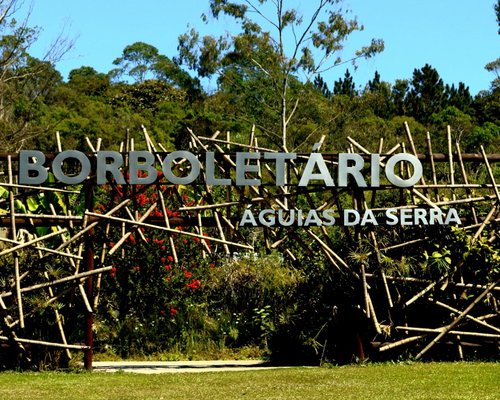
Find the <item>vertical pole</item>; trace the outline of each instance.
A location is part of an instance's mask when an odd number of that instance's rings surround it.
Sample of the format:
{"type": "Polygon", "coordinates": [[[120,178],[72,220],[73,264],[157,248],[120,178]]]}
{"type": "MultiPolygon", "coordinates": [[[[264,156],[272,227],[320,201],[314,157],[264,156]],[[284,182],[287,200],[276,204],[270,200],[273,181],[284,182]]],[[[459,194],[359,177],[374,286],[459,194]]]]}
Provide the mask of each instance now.
{"type": "MultiPolygon", "coordinates": [[[[90,348],[85,350],[84,355],[84,368],[89,371],[92,370],[93,348],[93,325],[94,319],[93,310],[86,310],[85,337],[85,344],[90,348]]],[[[87,234],[84,241],[85,245],[83,259],[83,263],[86,271],[90,271],[94,270],[94,243],[93,239],[94,233],[94,229],[91,229],[87,234]]],[[[92,180],[88,179],[84,184],[85,198],[85,207],[89,212],[93,212],[94,208],[94,188],[92,180]]],[[[93,304],[93,276],[91,275],[85,281],[86,294],[90,304],[93,304]]]]}

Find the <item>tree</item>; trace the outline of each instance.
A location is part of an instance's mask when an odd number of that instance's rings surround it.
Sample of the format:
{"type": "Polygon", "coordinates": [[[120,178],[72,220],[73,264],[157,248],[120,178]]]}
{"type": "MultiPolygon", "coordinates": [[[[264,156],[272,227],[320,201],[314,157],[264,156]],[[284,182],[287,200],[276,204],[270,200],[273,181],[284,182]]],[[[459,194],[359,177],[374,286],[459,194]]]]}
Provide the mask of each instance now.
{"type": "MultiPolygon", "coordinates": [[[[383,49],[383,40],[372,40],[371,44],[358,50],[350,60],[343,60],[338,56],[351,32],[363,29],[356,19],[348,19],[348,12],[341,7],[339,0],[319,0],[309,16],[300,15],[297,9],[287,8],[284,0],[243,0],[239,1],[217,0],[210,0],[210,15],[217,20],[220,15],[225,15],[234,19],[241,29],[239,34],[216,37],[208,35],[202,38],[194,28],[179,37],[179,55],[177,62],[186,64],[202,77],[219,76],[219,82],[230,80],[242,81],[258,78],[268,91],[258,99],[268,109],[277,116],[278,126],[267,127],[270,132],[280,132],[274,138],[283,149],[287,149],[289,124],[293,119],[299,105],[304,86],[296,83],[306,83],[319,73],[347,61],[370,57],[383,49]]],[[[203,19],[208,22],[208,17],[204,14],[203,19]]]]}
{"type": "Polygon", "coordinates": [[[313,84],[314,88],[323,94],[324,97],[329,98],[331,97],[332,93],[328,87],[327,83],[324,80],[320,74],[318,74],[314,79],[313,84]]]}
{"type": "Polygon", "coordinates": [[[29,49],[38,38],[40,30],[36,28],[28,27],[28,16],[20,24],[12,17],[19,10],[21,2],[17,0],[0,0],[0,147],[5,150],[13,150],[22,147],[25,142],[45,132],[47,128],[39,126],[35,123],[42,113],[43,103],[42,99],[50,92],[52,88],[62,80],[61,75],[54,69],[54,63],[58,60],[72,47],[73,43],[62,35],[55,39],[44,56],[40,59],[36,59],[29,54],[29,49]]]}
{"type": "Polygon", "coordinates": [[[473,100],[468,87],[462,82],[460,82],[457,89],[453,83],[451,87],[447,84],[445,87],[445,102],[447,106],[455,107],[462,111],[466,113],[470,113],[473,100]]]}
{"type": "Polygon", "coordinates": [[[427,122],[430,117],[433,113],[438,113],[443,107],[445,97],[444,88],[444,84],[436,69],[427,64],[420,69],[414,69],[413,76],[411,82],[411,87],[406,99],[406,103],[408,104],[409,114],[421,122],[427,122]]]}
{"type": "Polygon", "coordinates": [[[199,98],[202,94],[201,86],[199,80],[191,77],[188,73],[184,71],[168,57],[159,53],[158,48],[143,42],[136,42],[131,45],[125,47],[121,57],[116,58],[112,63],[118,67],[109,72],[110,77],[115,80],[125,76],[132,78],[136,82],[141,83],[148,79],[156,79],[185,90],[192,99],[199,98]]]}
{"type": "Polygon", "coordinates": [[[356,95],[355,85],[353,81],[353,77],[350,74],[348,69],[347,68],[343,79],[341,78],[340,77],[338,81],[335,81],[334,86],[334,94],[337,95],[346,95],[350,97],[352,97],[356,95]]]}

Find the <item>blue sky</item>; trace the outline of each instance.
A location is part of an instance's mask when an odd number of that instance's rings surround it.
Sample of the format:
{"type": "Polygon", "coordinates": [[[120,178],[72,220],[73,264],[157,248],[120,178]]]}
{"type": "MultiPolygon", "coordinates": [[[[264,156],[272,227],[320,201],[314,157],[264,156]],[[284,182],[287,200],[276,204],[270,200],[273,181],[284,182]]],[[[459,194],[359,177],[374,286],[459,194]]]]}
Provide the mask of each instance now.
{"type": "MultiPolygon", "coordinates": [[[[469,86],[473,94],[488,87],[493,78],[492,74],[484,70],[484,65],[500,56],[500,37],[493,9],[495,0],[345,0],[345,5],[351,8],[366,29],[351,36],[343,54],[346,58],[358,47],[369,42],[372,37],[385,39],[386,50],[368,61],[360,61],[356,73],[350,68],[358,88],[363,87],[378,69],[383,80],[393,83],[396,79],[411,78],[413,70],[428,63],[438,70],[445,83],[457,83],[462,81],[469,86]]],[[[76,39],[74,49],[56,65],[65,78],[70,70],[87,64],[102,72],[107,72],[113,68],[112,61],[120,56],[124,47],[138,41],[146,42],[158,48],[161,53],[171,57],[176,56],[177,36],[186,31],[188,25],[195,27],[203,33],[221,32],[232,27],[229,20],[211,21],[207,26],[200,20],[200,14],[208,12],[208,0],[33,0],[29,25],[42,27],[43,31],[39,40],[31,51],[33,55],[40,56],[51,41],[62,31],[76,39]]],[[[323,76],[331,88],[334,81],[344,74],[346,66],[339,66],[323,76]]],[[[317,0],[292,0],[306,14],[317,0]]],[[[209,82],[208,87],[215,88],[215,82],[209,82]]],[[[31,0],[25,0],[25,5],[29,5],[31,0]]]]}

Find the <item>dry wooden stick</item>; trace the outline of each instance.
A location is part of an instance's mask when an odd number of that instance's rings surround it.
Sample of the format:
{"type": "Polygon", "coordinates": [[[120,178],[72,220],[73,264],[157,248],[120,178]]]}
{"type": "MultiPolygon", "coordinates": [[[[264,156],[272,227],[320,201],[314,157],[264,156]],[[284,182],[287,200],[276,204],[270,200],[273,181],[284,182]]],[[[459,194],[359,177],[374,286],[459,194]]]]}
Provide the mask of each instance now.
{"type": "MultiPolygon", "coordinates": [[[[41,246],[33,246],[33,248],[42,252],[44,252],[62,256],[81,260],[82,258],[80,256],[64,252],[62,252],[45,247],[41,246]]],[[[0,238],[0,242],[5,242],[13,244],[17,244],[22,243],[18,241],[1,237],[0,238]]]]}
{"type": "Polygon", "coordinates": [[[381,352],[409,343],[420,340],[421,339],[425,337],[427,335],[417,335],[419,336],[415,336],[403,339],[400,340],[386,345],[381,346],[377,351],[381,352]]]}
{"type": "MultiPolygon", "coordinates": [[[[34,344],[44,346],[62,348],[67,349],[71,349],[80,350],[89,349],[89,347],[84,345],[74,345],[61,343],[57,343],[38,340],[18,338],[17,337],[13,339],[14,341],[21,343],[30,344],[34,344]]],[[[9,340],[13,340],[5,336],[0,336],[0,340],[8,341],[9,340]]]]}
{"type": "MultiPolygon", "coordinates": [[[[455,184],[454,167],[452,148],[451,129],[449,124],[447,127],[447,135],[448,153],[449,161],[450,181],[453,186],[455,184]]],[[[456,200],[456,196],[455,191],[452,191],[452,196],[453,200],[456,200]]]]}
{"type": "Polygon", "coordinates": [[[498,201],[500,202],[500,192],[496,183],[494,175],[490,165],[486,154],[483,146],[481,144],[481,151],[486,168],[492,184],[493,186],[494,191],[498,201]]]}
{"type": "Polygon", "coordinates": [[[231,246],[243,248],[253,250],[252,246],[245,245],[238,243],[226,241],[217,238],[204,236],[190,232],[180,230],[176,229],[167,228],[162,226],[154,225],[142,222],[137,221],[133,221],[122,218],[116,217],[109,215],[86,212],[86,216],[87,215],[95,216],[103,219],[107,219],[134,225],[134,226],[151,228],[192,237],[197,237],[208,241],[212,241],[218,243],[226,244],[231,246]]]}
{"type": "MultiPolygon", "coordinates": [[[[468,307],[453,320],[450,324],[443,328],[442,332],[439,333],[416,357],[417,360],[421,358],[428,351],[447,333],[453,329],[471,310],[500,282],[500,278],[498,280],[489,285],[468,307]]],[[[500,337],[500,335],[496,335],[496,336],[500,337]]]]}
{"type": "Polygon", "coordinates": [[[0,256],[6,255],[19,250],[23,248],[31,246],[34,244],[58,235],[61,235],[67,232],[67,229],[62,229],[51,233],[26,242],[18,244],[18,245],[0,252],[0,256]]]}
{"type": "MultiPolygon", "coordinates": [[[[171,230],[170,223],[168,217],[168,213],[166,207],[166,205],[163,193],[160,189],[159,194],[164,218],[166,227],[171,230]]],[[[177,253],[173,239],[172,235],[168,235],[170,236],[168,237],[170,246],[174,260],[175,264],[178,264],[179,260],[178,259],[177,253]]]]}
{"type": "MultiPolygon", "coordinates": [[[[430,134],[428,131],[426,135],[426,140],[428,149],[431,166],[433,181],[434,185],[437,185],[437,178],[435,164],[433,155],[431,139],[430,134]]],[[[440,202],[439,194],[436,188],[434,191],[435,192],[436,200],[440,202]]]]}
{"type": "MultiPolygon", "coordinates": [[[[413,155],[418,156],[418,155],[413,138],[408,124],[406,120],[404,123],[404,125],[408,140],[410,144],[411,150],[413,154],[413,155]]],[[[422,174],[421,181],[422,185],[426,185],[426,182],[424,177],[422,174]]]]}
{"type": "MultiPolygon", "coordinates": [[[[464,181],[465,185],[469,185],[468,177],[466,171],[461,152],[460,144],[457,140],[455,144],[457,150],[457,154],[459,161],[459,163],[464,181]]],[[[476,211],[474,207],[471,202],[471,210],[473,217],[474,223],[477,224],[478,220],[476,211]]],[[[472,192],[470,188],[466,187],[467,198],[470,199],[472,198],[472,192]]]]}
{"type": "MultiPolygon", "coordinates": [[[[131,230],[122,235],[122,236],[115,244],[113,247],[108,253],[109,256],[112,256],[121,246],[130,236],[133,232],[132,230],[131,230]]],[[[153,203],[144,214],[138,221],[139,222],[143,222],[156,207],[157,205],[155,201],[154,205],[153,203]]],[[[131,218],[131,221],[135,222],[137,220],[135,220],[131,218]]]]}
{"type": "MultiPolygon", "coordinates": [[[[56,248],[56,250],[60,250],[68,246],[72,243],[80,238],[93,228],[98,225],[100,221],[99,220],[92,223],[88,225],[86,225],[85,226],[86,222],[84,218],[84,228],[73,236],[69,238],[66,242],[62,243],[59,247],[56,248]]],[[[126,199],[105,214],[103,215],[111,215],[113,214],[132,200],[126,199]]]]}
{"type": "Polygon", "coordinates": [[[403,305],[406,307],[410,306],[409,305],[417,300],[431,290],[438,284],[442,282],[446,277],[446,275],[443,275],[439,280],[432,282],[414,296],[403,305]]]}
{"type": "Polygon", "coordinates": [[[424,237],[426,238],[412,240],[395,245],[384,247],[386,248],[381,248],[380,251],[388,251],[396,249],[410,245],[427,241],[430,238],[428,237],[424,237]]]}
{"type": "Polygon", "coordinates": [[[479,227],[479,228],[474,235],[471,240],[471,244],[473,244],[479,237],[486,226],[494,216],[497,212],[498,206],[499,205],[495,204],[486,217],[479,227]]]}
{"type": "Polygon", "coordinates": [[[462,331],[450,330],[446,331],[446,327],[438,328],[424,328],[418,327],[400,326],[396,326],[395,329],[398,330],[402,330],[418,332],[433,333],[439,333],[441,337],[447,334],[457,335],[470,336],[489,338],[493,338],[497,339],[500,338],[500,335],[496,334],[482,333],[478,332],[462,331]]]}
{"type": "MultiPolygon", "coordinates": [[[[16,251],[13,255],[14,259],[15,281],[16,298],[18,307],[19,318],[21,330],[25,328],[24,320],[23,307],[22,298],[20,290],[20,278],[19,257],[16,251]]],[[[10,207],[11,225],[11,230],[12,238],[15,239],[17,238],[17,233],[15,217],[15,212],[14,193],[12,189],[9,192],[10,207]]],[[[10,154],[8,157],[8,173],[9,183],[13,184],[12,160],[10,154]]]]}
{"type": "Polygon", "coordinates": [[[72,194],[78,194],[81,192],[79,191],[73,191],[65,189],[54,188],[41,186],[34,186],[26,185],[11,183],[6,183],[0,182],[0,186],[3,187],[15,188],[20,189],[35,189],[38,191],[46,191],[63,193],[72,194]]]}
{"type": "MultiPolygon", "coordinates": [[[[500,333],[500,328],[494,326],[476,318],[472,316],[468,315],[465,316],[465,317],[483,326],[493,330],[499,333],[500,333]]],[[[446,309],[456,313],[459,314],[461,311],[442,302],[441,301],[429,298],[430,302],[439,306],[446,309]]]]}
{"type": "MultiPolygon", "coordinates": [[[[412,282],[417,283],[430,283],[431,281],[426,279],[422,279],[411,277],[396,277],[387,275],[385,279],[392,281],[412,282]]],[[[459,288],[480,289],[485,289],[488,287],[484,285],[479,285],[462,283],[450,281],[449,284],[453,286],[459,288]]],[[[377,274],[366,273],[367,278],[379,278],[377,274]]],[[[492,291],[500,291],[500,287],[495,287],[492,291]]]]}
{"type": "MultiPolygon", "coordinates": [[[[62,317],[57,308],[55,308],[54,311],[56,319],[56,323],[58,327],[61,337],[62,342],[66,345],[67,345],[67,341],[64,329],[62,325],[62,317]]],[[[54,293],[52,287],[48,287],[48,291],[51,298],[54,297],[54,293]]],[[[69,359],[73,358],[69,349],[66,349],[66,354],[69,359]]],[[[47,272],[44,272],[44,275],[47,280],[49,280],[49,276],[47,272]]]]}
{"type": "MultiPolygon", "coordinates": [[[[73,281],[73,280],[84,279],[92,275],[101,273],[109,271],[114,267],[109,266],[108,267],[104,267],[90,271],[85,271],[87,272],[80,273],[56,280],[49,282],[34,285],[27,287],[21,288],[21,293],[23,293],[47,287],[55,286],[56,285],[73,281]]],[[[0,294],[1,298],[12,296],[12,291],[4,292],[0,294]]]]}
{"type": "Polygon", "coordinates": [[[376,315],[375,309],[374,308],[373,303],[369,294],[368,292],[368,300],[370,311],[370,317],[371,319],[375,329],[378,334],[382,334],[382,331],[376,315]]]}

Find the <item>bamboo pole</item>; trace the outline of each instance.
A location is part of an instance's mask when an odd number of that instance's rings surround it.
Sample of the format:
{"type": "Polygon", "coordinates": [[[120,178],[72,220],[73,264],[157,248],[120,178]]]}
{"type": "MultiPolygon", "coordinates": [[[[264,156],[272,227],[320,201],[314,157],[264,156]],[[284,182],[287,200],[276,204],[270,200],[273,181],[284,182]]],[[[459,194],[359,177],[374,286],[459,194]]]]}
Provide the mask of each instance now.
{"type": "MultiPolygon", "coordinates": [[[[500,333],[500,328],[494,326],[474,317],[470,315],[466,315],[465,318],[470,319],[470,320],[475,322],[480,325],[493,330],[499,333],[500,333]]],[[[428,298],[430,302],[455,313],[459,314],[461,311],[442,302],[438,300],[428,298]]]]}
{"type": "MultiPolygon", "coordinates": [[[[24,329],[25,325],[24,320],[23,305],[22,298],[20,290],[20,285],[21,283],[20,276],[19,257],[16,251],[13,255],[14,260],[15,280],[15,287],[18,310],[20,325],[21,329],[24,329]]],[[[15,210],[14,193],[12,189],[9,192],[10,207],[11,223],[11,234],[14,241],[17,237],[17,230],[15,220],[15,210]]],[[[8,158],[8,173],[9,183],[13,185],[12,160],[10,156],[8,158]]]]}
{"type": "Polygon", "coordinates": [[[0,182],[0,186],[3,187],[13,188],[20,189],[30,189],[40,191],[44,191],[61,193],[74,194],[78,194],[81,192],[79,191],[75,191],[64,189],[54,188],[43,186],[34,186],[11,183],[8,183],[0,182]]]}
{"type": "Polygon", "coordinates": [[[363,290],[363,295],[365,306],[365,311],[368,318],[370,318],[370,313],[371,309],[370,306],[368,290],[367,285],[366,274],[365,267],[364,263],[361,263],[361,278],[363,290]]]}
{"type": "MultiPolygon", "coordinates": [[[[465,310],[461,313],[435,337],[416,357],[417,361],[419,359],[427,353],[444,335],[453,329],[480,301],[500,282],[500,278],[498,280],[489,285],[465,310]]],[[[500,335],[494,335],[499,338],[500,338],[500,335]]],[[[465,335],[468,333],[459,333],[465,335]]],[[[492,335],[487,337],[493,337],[492,335]]],[[[481,335],[486,335],[485,333],[481,335]]]]}
{"type": "Polygon", "coordinates": [[[486,154],[483,146],[481,144],[481,151],[486,168],[492,184],[493,186],[494,191],[498,201],[500,202],[500,192],[496,183],[494,175],[488,160],[488,158],[486,154]]]}
{"type": "MultiPolygon", "coordinates": [[[[448,151],[449,163],[450,181],[453,186],[455,183],[454,165],[452,149],[451,128],[449,124],[447,127],[447,139],[448,151]]],[[[456,201],[456,195],[455,191],[452,191],[452,199],[456,201]]]]}
{"type": "MultiPolygon", "coordinates": [[[[115,244],[113,247],[108,253],[109,256],[112,256],[121,246],[130,236],[133,232],[132,230],[131,230],[122,235],[122,236],[115,244]]],[[[153,203],[149,208],[137,222],[143,222],[151,213],[156,208],[157,204],[153,203]]],[[[131,217],[131,221],[135,222],[137,221],[132,218],[131,217]]]]}
{"type": "Polygon", "coordinates": [[[415,336],[403,339],[400,340],[392,343],[381,346],[378,350],[379,352],[383,352],[400,346],[409,343],[420,340],[421,339],[425,337],[427,335],[417,335],[419,336],[415,336]]]}
{"type": "MultiPolygon", "coordinates": [[[[463,177],[465,185],[469,186],[469,182],[465,167],[461,153],[460,143],[457,140],[455,144],[456,147],[459,164],[461,169],[461,173],[463,177]]],[[[474,223],[477,224],[478,220],[476,210],[472,204],[471,202],[471,210],[473,218],[474,223]]],[[[472,192],[470,188],[466,187],[467,198],[472,200],[472,192]]]]}
{"type": "Polygon", "coordinates": [[[0,252],[0,256],[3,256],[14,252],[26,247],[32,246],[34,244],[47,239],[51,238],[55,236],[61,235],[67,232],[67,229],[62,229],[57,231],[37,238],[29,241],[27,242],[21,243],[11,248],[4,250],[0,252]]]}
{"type": "MultiPolygon", "coordinates": [[[[427,132],[426,137],[427,146],[430,160],[432,173],[433,183],[435,185],[437,185],[437,178],[435,164],[432,150],[432,146],[430,134],[431,133],[427,132]]],[[[439,194],[437,190],[434,190],[436,199],[438,201],[440,201],[439,194]]]]}
{"type": "MultiPolygon", "coordinates": [[[[44,346],[68,349],[83,350],[88,349],[88,346],[82,345],[75,345],[60,343],[51,342],[31,339],[28,339],[18,338],[17,337],[13,339],[18,343],[33,344],[44,346]]],[[[5,336],[0,336],[0,340],[1,340],[7,341],[12,340],[5,336]]]]}
{"type": "MultiPolygon", "coordinates": [[[[88,225],[84,226],[84,228],[66,241],[56,248],[56,250],[60,250],[68,246],[83,236],[88,232],[92,230],[93,228],[99,224],[100,220],[98,220],[88,225]]],[[[121,208],[131,201],[130,199],[125,199],[111,210],[107,212],[104,216],[112,215],[121,208]]],[[[101,217],[101,214],[96,214],[101,217]]],[[[84,223],[85,225],[85,218],[84,223]]]]}
{"type": "MultiPolygon", "coordinates": [[[[29,292],[35,290],[39,289],[53,286],[69,282],[80,279],[85,279],[93,275],[109,271],[114,267],[108,266],[109,267],[104,267],[97,269],[76,274],[63,278],[58,279],[53,281],[37,284],[27,287],[21,288],[21,293],[29,292]]],[[[0,297],[4,298],[12,296],[12,291],[7,292],[0,293],[0,297]]]]}
{"type": "MultiPolygon", "coordinates": [[[[33,246],[33,248],[42,252],[44,252],[62,256],[70,258],[81,260],[83,258],[80,256],[69,253],[55,250],[46,247],[40,246],[33,246]]],[[[0,237],[0,242],[4,242],[12,244],[20,244],[21,242],[14,240],[6,238],[0,237]]]]}
{"type": "MultiPolygon", "coordinates": [[[[62,317],[57,308],[55,308],[54,311],[56,319],[56,323],[58,327],[63,344],[68,345],[64,329],[62,323],[62,317]]],[[[66,350],[66,354],[68,358],[69,359],[73,358],[70,351],[67,347],[66,350]]],[[[55,296],[54,295],[52,287],[48,288],[49,295],[51,298],[55,296]]],[[[49,280],[49,276],[47,272],[45,272],[44,275],[47,280],[49,280]]]]}
{"type": "MultiPolygon", "coordinates": [[[[426,279],[422,279],[410,277],[397,277],[386,275],[386,279],[390,281],[399,281],[404,282],[421,283],[423,284],[433,282],[426,279]]],[[[488,287],[485,285],[479,285],[463,283],[449,281],[448,284],[461,289],[465,288],[470,289],[474,289],[483,290],[488,287]]],[[[367,278],[380,278],[376,274],[366,273],[367,278]]],[[[500,287],[495,287],[492,291],[500,291],[500,287]]]]}
{"type": "MultiPolygon", "coordinates": [[[[466,331],[448,330],[447,331],[445,327],[441,328],[426,328],[418,327],[400,326],[396,326],[395,329],[398,330],[402,330],[418,332],[431,333],[439,333],[440,339],[446,334],[458,335],[479,337],[499,339],[500,335],[496,334],[483,333],[466,331]]],[[[417,356],[417,359],[422,358],[417,356]]]]}
{"type": "Polygon", "coordinates": [[[151,228],[192,237],[195,237],[218,243],[226,244],[231,246],[253,250],[252,246],[242,244],[234,242],[224,241],[220,239],[213,237],[204,236],[190,232],[174,229],[167,228],[162,226],[159,226],[137,221],[133,221],[122,218],[116,217],[109,215],[103,214],[99,214],[86,212],[86,216],[87,215],[95,216],[104,219],[112,220],[129,224],[140,227],[151,228]]]}

